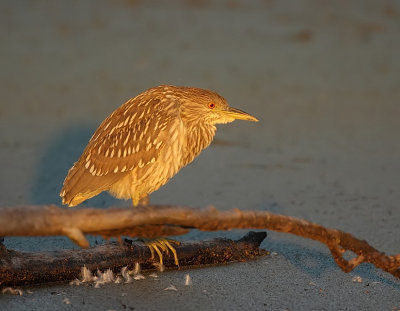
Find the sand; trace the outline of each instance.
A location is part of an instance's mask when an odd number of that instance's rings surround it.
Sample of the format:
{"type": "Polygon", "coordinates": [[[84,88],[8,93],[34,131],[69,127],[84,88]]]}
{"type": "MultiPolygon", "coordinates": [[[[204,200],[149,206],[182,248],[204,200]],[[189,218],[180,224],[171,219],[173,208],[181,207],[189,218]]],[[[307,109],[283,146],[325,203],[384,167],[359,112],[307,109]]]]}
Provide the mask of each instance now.
{"type": "MultiPolygon", "coordinates": [[[[396,1],[261,1],[257,2],[223,1],[50,1],[10,1],[0,2],[0,159],[2,166],[0,177],[0,206],[27,204],[61,204],[58,193],[68,169],[80,154],[97,125],[119,105],[147,88],[161,84],[185,85],[213,89],[226,97],[231,105],[249,112],[261,120],[257,123],[239,121],[219,126],[215,142],[191,164],[151,197],[155,204],[180,204],[201,207],[211,204],[220,209],[264,210],[299,217],[349,232],[385,252],[400,253],[400,139],[400,61],[400,7],[396,1]]],[[[400,281],[370,265],[363,265],[347,275],[336,266],[325,247],[315,242],[283,234],[268,232],[268,237],[262,246],[275,254],[252,262],[185,271],[166,272],[131,283],[106,285],[97,289],[90,286],[49,285],[24,289],[23,296],[0,295],[0,310],[151,310],[164,309],[187,310],[209,309],[214,310],[400,310],[400,281]],[[186,273],[191,276],[192,286],[184,286],[186,273]],[[177,290],[163,290],[173,284],[177,290]]],[[[22,250],[38,250],[67,248],[73,246],[65,237],[48,238],[6,238],[7,247],[22,250]]],[[[83,204],[100,208],[128,204],[103,194],[83,204]]],[[[219,236],[239,237],[244,231],[208,233],[193,232],[181,239],[200,239],[219,236]]]]}

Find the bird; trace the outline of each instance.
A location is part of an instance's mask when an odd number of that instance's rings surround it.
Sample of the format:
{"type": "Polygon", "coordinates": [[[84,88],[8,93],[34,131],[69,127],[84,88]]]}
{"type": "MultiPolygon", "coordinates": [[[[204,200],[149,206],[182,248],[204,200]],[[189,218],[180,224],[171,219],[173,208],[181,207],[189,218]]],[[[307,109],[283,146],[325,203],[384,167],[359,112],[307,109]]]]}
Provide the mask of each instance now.
{"type": "MultiPolygon", "coordinates": [[[[210,145],[216,132],[216,124],[229,123],[237,119],[252,121],[259,121],[255,117],[243,111],[229,106],[225,98],[214,91],[192,87],[165,85],[161,85],[149,89],[129,100],[110,114],[100,125],[94,133],[80,157],[68,172],[60,192],[62,203],[71,206],[75,206],[90,198],[107,191],[116,198],[125,199],[131,199],[134,206],[149,204],[148,196],[165,184],[182,168],[194,160],[201,151],[210,145]]],[[[164,250],[171,247],[166,239],[157,244],[155,249],[159,255],[157,245],[164,250]]]]}

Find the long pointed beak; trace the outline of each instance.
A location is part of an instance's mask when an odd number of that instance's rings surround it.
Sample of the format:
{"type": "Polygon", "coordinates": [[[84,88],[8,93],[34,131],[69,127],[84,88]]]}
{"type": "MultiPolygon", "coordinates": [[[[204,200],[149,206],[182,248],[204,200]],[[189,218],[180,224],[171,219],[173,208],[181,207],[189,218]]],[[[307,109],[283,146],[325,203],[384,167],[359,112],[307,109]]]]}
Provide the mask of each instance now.
{"type": "Polygon", "coordinates": [[[224,110],[224,114],[235,119],[245,120],[250,121],[258,122],[259,120],[253,116],[241,110],[234,108],[230,107],[226,110],[224,110]]]}

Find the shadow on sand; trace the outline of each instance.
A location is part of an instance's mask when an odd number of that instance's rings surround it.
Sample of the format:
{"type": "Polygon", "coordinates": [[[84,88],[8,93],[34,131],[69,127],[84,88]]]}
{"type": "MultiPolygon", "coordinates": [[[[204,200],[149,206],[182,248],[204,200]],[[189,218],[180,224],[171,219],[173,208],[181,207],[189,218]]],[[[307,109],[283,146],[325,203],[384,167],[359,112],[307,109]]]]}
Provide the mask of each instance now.
{"type": "MultiPolygon", "coordinates": [[[[316,249],[308,248],[295,242],[288,241],[268,239],[264,243],[269,251],[274,251],[285,258],[293,265],[304,273],[315,279],[323,278],[328,272],[337,269],[341,270],[336,264],[330,254],[329,250],[323,251],[316,249]]],[[[400,285],[397,280],[388,273],[386,274],[371,264],[362,264],[349,273],[353,276],[359,276],[363,279],[363,283],[367,286],[372,282],[377,282],[385,284],[397,289],[400,289],[400,285]]]]}
{"type": "MultiPolygon", "coordinates": [[[[40,157],[32,183],[30,194],[30,204],[55,204],[61,206],[61,200],[59,193],[68,171],[79,157],[83,151],[95,129],[95,125],[91,126],[76,126],[67,128],[57,133],[55,133],[40,157]]],[[[82,203],[82,206],[106,207],[112,205],[118,205],[118,201],[122,203],[127,203],[122,200],[117,200],[105,193],[103,193],[95,197],[82,203]]]]}

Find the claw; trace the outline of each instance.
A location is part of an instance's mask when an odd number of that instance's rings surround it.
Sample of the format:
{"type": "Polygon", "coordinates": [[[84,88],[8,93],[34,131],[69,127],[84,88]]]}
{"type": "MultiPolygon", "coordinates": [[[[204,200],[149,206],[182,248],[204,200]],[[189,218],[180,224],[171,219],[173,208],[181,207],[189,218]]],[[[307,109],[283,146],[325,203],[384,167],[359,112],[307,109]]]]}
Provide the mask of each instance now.
{"type": "Polygon", "coordinates": [[[180,243],[181,242],[170,240],[169,241],[166,239],[163,241],[167,248],[168,251],[168,248],[171,250],[174,256],[174,260],[176,265],[179,267],[179,263],[176,250],[171,244],[170,242],[176,243],[178,246],[180,243]]]}
{"type": "Polygon", "coordinates": [[[154,248],[146,243],[145,243],[149,248],[149,249],[151,253],[151,259],[154,259],[154,248]]]}
{"type": "Polygon", "coordinates": [[[157,244],[151,242],[146,245],[150,248],[150,251],[152,251],[152,257],[150,258],[154,259],[154,250],[156,251],[158,255],[160,260],[160,264],[163,265],[163,258],[162,253],[159,249],[157,244]]]}
{"type": "Polygon", "coordinates": [[[175,249],[172,245],[171,243],[175,244],[180,245],[180,242],[175,240],[162,238],[157,239],[143,242],[149,247],[151,254],[151,259],[154,259],[154,250],[158,254],[160,261],[161,267],[163,264],[163,256],[162,252],[167,252],[165,253],[170,254],[170,250],[173,253],[174,259],[175,264],[179,267],[179,263],[177,253],[175,249]]]}

